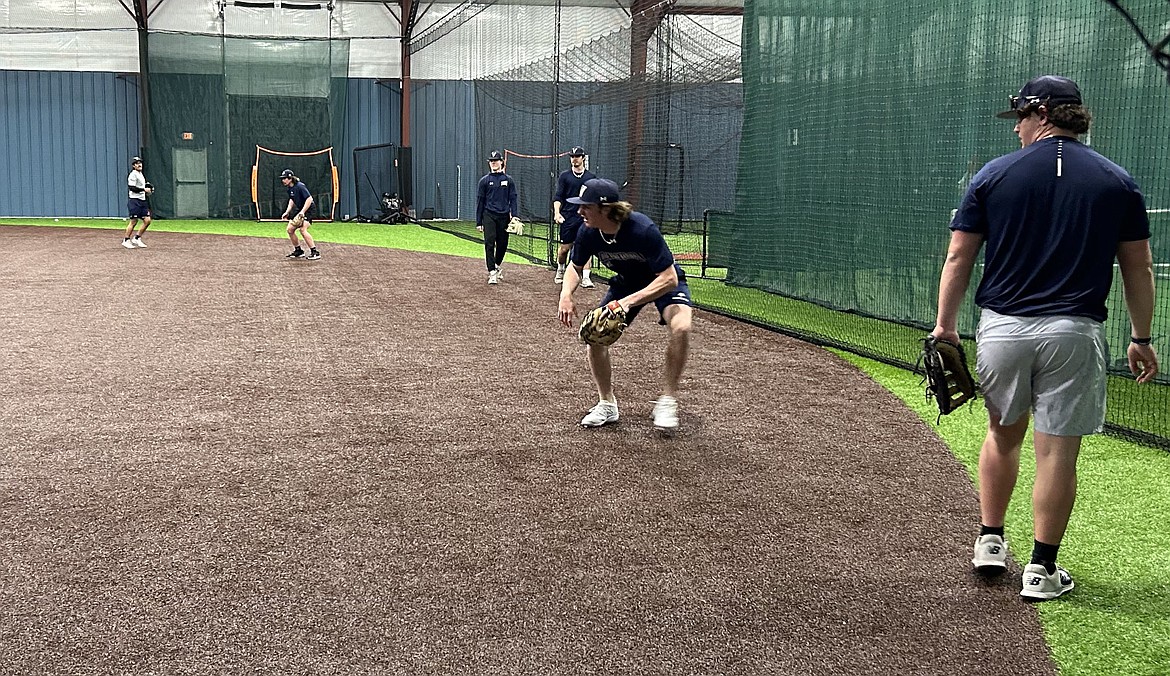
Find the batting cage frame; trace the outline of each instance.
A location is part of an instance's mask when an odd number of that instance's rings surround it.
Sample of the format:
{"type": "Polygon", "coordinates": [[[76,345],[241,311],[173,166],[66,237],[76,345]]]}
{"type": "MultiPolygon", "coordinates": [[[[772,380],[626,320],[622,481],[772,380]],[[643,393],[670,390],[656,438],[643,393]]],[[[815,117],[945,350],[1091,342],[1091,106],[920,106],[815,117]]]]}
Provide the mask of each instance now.
{"type": "Polygon", "coordinates": [[[407,215],[414,201],[412,174],[412,149],[392,142],[355,147],[352,153],[354,170],[353,181],[355,207],[354,218],[360,222],[385,222],[384,198],[389,195],[397,195],[402,205],[402,214],[407,215]]]}
{"type": "Polygon", "coordinates": [[[257,144],[255,161],[251,168],[251,194],[257,222],[275,222],[283,219],[266,216],[265,208],[275,211],[278,207],[282,213],[286,202],[287,192],[279,177],[281,171],[287,167],[308,186],[314,199],[314,214],[312,221],[333,222],[340,198],[338,169],[333,158],[333,146],[314,151],[296,152],[274,150],[257,144]],[[271,167],[261,161],[268,156],[285,158],[284,166],[271,167]],[[328,180],[329,191],[313,193],[313,189],[328,180]],[[261,198],[261,185],[269,187],[270,197],[261,198]],[[323,169],[320,159],[328,161],[327,169],[323,169]],[[327,211],[320,208],[324,204],[328,204],[327,211]]]}

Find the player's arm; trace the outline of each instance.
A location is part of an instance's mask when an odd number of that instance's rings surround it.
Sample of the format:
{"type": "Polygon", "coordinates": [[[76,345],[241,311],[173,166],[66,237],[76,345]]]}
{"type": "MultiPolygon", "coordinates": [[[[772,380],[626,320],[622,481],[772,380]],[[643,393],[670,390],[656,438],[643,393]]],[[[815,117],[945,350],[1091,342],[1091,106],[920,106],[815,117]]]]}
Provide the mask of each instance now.
{"type": "Polygon", "coordinates": [[[970,278],[975,262],[984,239],[982,234],[953,230],[940,279],[938,309],[935,328],[932,332],[933,336],[958,343],[959,339],[957,328],[958,314],[970,282],[970,278]]]}
{"type": "Polygon", "coordinates": [[[518,203],[518,191],[514,179],[509,181],[509,190],[510,194],[509,209],[509,218],[518,217],[519,212],[518,203]]]}
{"type": "Polygon", "coordinates": [[[483,229],[482,219],[486,201],[486,183],[485,179],[481,179],[479,183],[477,192],[476,215],[476,226],[478,230],[482,231],[483,229]]]}
{"type": "MultiPolygon", "coordinates": [[[[674,264],[672,263],[666,269],[658,273],[652,282],[642,289],[618,300],[620,305],[627,310],[631,307],[642,305],[655,300],[677,287],[679,283],[678,275],[674,264]]],[[[566,284],[568,280],[567,274],[565,280],[566,284]]]]}
{"type": "Polygon", "coordinates": [[[306,199],[304,205],[300,211],[298,212],[301,216],[305,216],[307,214],[314,203],[314,199],[310,194],[306,199]]]}
{"type": "MultiPolygon", "coordinates": [[[[1155,304],[1155,286],[1152,255],[1149,239],[1120,242],[1116,254],[1122,278],[1125,302],[1130,316],[1132,337],[1140,339],[1151,338],[1153,313],[1155,304]]],[[[1136,377],[1138,382],[1146,383],[1158,373],[1158,363],[1156,353],[1152,345],[1141,345],[1131,342],[1126,350],[1130,370],[1136,377]]]]}
{"type": "Polygon", "coordinates": [[[564,219],[561,213],[562,202],[567,198],[567,182],[563,173],[557,179],[556,191],[554,195],[553,205],[554,219],[557,224],[563,223],[564,219]]]}
{"type": "Polygon", "coordinates": [[[559,299],[558,314],[558,319],[564,326],[573,327],[576,317],[576,308],[572,297],[581,280],[581,267],[574,263],[566,267],[559,299]]]}
{"type": "Polygon", "coordinates": [[[290,198],[281,218],[286,220],[290,218],[292,212],[295,207],[293,200],[290,198]]]}

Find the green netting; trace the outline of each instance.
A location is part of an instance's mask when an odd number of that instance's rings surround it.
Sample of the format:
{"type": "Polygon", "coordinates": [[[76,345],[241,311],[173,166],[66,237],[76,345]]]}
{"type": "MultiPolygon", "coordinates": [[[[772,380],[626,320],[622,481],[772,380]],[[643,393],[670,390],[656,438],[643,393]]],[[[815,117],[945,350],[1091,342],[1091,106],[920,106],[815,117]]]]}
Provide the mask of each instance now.
{"type": "MultiPolygon", "coordinates": [[[[1060,73],[1079,81],[1096,121],[1086,141],[1131,171],[1145,192],[1152,217],[1160,296],[1155,336],[1170,336],[1170,234],[1164,209],[1170,206],[1170,170],[1162,158],[1170,145],[1170,86],[1128,27],[1108,4],[1070,0],[870,0],[866,2],[778,0],[748,0],[743,23],[744,122],[734,215],[720,219],[729,251],[727,280],[844,311],[924,329],[933,326],[939,274],[949,235],[947,224],[971,177],[987,160],[1019,148],[1010,123],[992,117],[1027,79],[1039,73],[1060,73]]],[[[1168,430],[1166,388],[1152,387],[1126,395],[1140,398],[1117,407],[1112,422],[1142,430],[1168,430]]],[[[1129,328],[1117,281],[1108,325],[1113,373],[1122,375],[1129,328]]],[[[866,348],[897,363],[912,363],[917,347],[892,334],[890,340],[866,348]]],[[[962,317],[961,332],[972,335],[978,311],[969,305],[962,317]]],[[[1165,3],[1128,3],[1143,12],[1165,3]]],[[[829,325],[822,333],[831,342],[836,332],[829,325]]]]}
{"type": "MultiPolygon", "coordinates": [[[[253,218],[251,178],[258,145],[286,153],[310,152],[340,146],[345,118],[349,42],[342,40],[274,40],[162,33],[149,35],[146,65],[150,83],[147,98],[148,138],[144,140],[148,175],[158,188],[151,205],[159,216],[253,218]]],[[[331,179],[306,183],[322,209],[333,202],[331,179]]]]}

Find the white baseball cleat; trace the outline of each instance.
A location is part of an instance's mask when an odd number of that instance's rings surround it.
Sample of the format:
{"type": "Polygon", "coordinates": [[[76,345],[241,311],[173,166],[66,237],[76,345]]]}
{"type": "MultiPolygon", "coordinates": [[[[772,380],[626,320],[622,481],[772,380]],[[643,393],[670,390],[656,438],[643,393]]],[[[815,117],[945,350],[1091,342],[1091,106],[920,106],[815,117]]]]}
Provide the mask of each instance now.
{"type": "Polygon", "coordinates": [[[984,575],[994,575],[1002,573],[1006,570],[1006,561],[1008,549],[1002,536],[989,534],[980,536],[975,540],[972,564],[977,572],[984,575]]]}
{"type": "Polygon", "coordinates": [[[1025,567],[1023,572],[1021,596],[1025,601],[1034,602],[1055,599],[1076,587],[1070,574],[1058,565],[1053,573],[1049,574],[1043,565],[1030,563],[1025,567]]]}
{"type": "Polygon", "coordinates": [[[599,401],[583,418],[580,423],[583,427],[599,427],[619,420],[619,412],[616,402],[603,401],[599,401]]]}
{"type": "Polygon", "coordinates": [[[677,430],[679,425],[678,408],[678,403],[675,397],[663,395],[656,402],[652,414],[653,423],[656,430],[666,433],[672,433],[677,430]]]}

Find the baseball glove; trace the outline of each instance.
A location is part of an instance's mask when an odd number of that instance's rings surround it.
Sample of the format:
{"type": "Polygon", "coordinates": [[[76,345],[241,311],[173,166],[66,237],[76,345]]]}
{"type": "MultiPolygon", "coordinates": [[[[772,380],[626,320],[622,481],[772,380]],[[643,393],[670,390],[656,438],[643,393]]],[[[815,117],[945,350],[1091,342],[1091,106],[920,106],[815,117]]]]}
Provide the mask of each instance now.
{"type": "Polygon", "coordinates": [[[970,371],[964,350],[961,345],[927,335],[923,342],[923,348],[920,359],[925,372],[926,398],[934,398],[939,408],[939,420],[962,405],[974,399],[976,395],[976,386],[970,371]]]}
{"type": "Polygon", "coordinates": [[[516,217],[512,217],[506,227],[506,232],[520,236],[523,236],[523,223],[516,217]]]}
{"type": "Polygon", "coordinates": [[[627,326],[627,312],[622,309],[618,301],[614,300],[607,304],[596,308],[589,312],[583,319],[578,334],[581,341],[590,345],[609,346],[618,340],[627,326]]]}
{"type": "Polygon", "coordinates": [[[298,213],[292,217],[289,222],[290,225],[295,228],[298,228],[302,226],[304,222],[304,218],[302,214],[298,213]]]}

